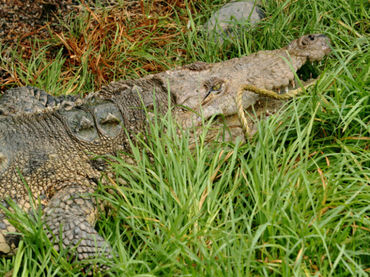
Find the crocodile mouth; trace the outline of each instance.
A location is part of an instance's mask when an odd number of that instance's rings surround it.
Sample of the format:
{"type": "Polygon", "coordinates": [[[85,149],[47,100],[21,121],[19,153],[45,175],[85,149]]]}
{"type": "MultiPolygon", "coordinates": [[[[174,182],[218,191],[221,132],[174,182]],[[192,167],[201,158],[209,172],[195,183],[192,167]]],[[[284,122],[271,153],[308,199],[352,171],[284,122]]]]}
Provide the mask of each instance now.
{"type": "Polygon", "coordinates": [[[275,88],[271,90],[279,94],[284,94],[290,91],[294,90],[314,84],[317,80],[318,77],[320,73],[318,67],[321,62],[317,61],[310,61],[308,60],[297,70],[294,79],[290,80],[289,85],[281,88],[275,88]]]}
{"type": "Polygon", "coordinates": [[[309,79],[315,79],[319,77],[320,71],[317,67],[323,63],[320,61],[309,61],[309,60],[299,69],[298,69],[296,73],[299,78],[304,81],[308,80],[309,79]]]}
{"type": "MultiPolygon", "coordinates": [[[[288,86],[272,89],[271,92],[273,92],[280,96],[295,91],[297,92],[303,88],[306,88],[316,83],[320,74],[319,66],[321,65],[321,61],[308,61],[297,70],[294,79],[290,80],[288,86]]],[[[257,123],[258,119],[270,116],[277,113],[285,103],[284,100],[262,95],[255,104],[244,110],[249,114],[248,127],[248,136],[253,136],[257,131],[257,123]]],[[[233,114],[228,116],[218,115],[212,119],[216,126],[220,127],[221,125],[227,128],[229,133],[226,133],[226,140],[231,141],[235,141],[237,137],[245,139],[245,131],[242,126],[241,120],[239,114],[233,114]]],[[[215,132],[211,132],[210,137],[215,137],[215,132]]],[[[216,131],[217,127],[213,129],[216,131]]],[[[223,138],[225,140],[225,134],[223,138]]],[[[292,97],[287,97],[288,99],[292,97]]]]}
{"type": "MultiPolygon", "coordinates": [[[[222,140],[227,141],[235,141],[237,137],[244,139],[246,135],[251,136],[257,131],[257,123],[259,119],[270,116],[277,113],[282,107],[286,101],[310,86],[316,83],[320,74],[320,70],[319,69],[321,61],[311,61],[307,60],[295,73],[294,78],[289,81],[288,85],[268,90],[256,87],[254,88],[262,92],[255,103],[247,107],[241,108],[247,113],[248,125],[249,131],[243,130],[243,124],[240,117],[240,108],[242,105],[236,109],[234,113],[226,114],[220,113],[211,115],[203,118],[204,122],[210,122],[206,137],[206,141],[212,141],[221,134],[222,140]]],[[[188,110],[186,110],[185,113],[181,113],[182,122],[181,126],[190,127],[195,123],[195,127],[201,125],[202,119],[201,115],[188,110]]],[[[257,91],[246,89],[247,90],[259,94],[257,91]]],[[[235,95],[235,99],[237,103],[237,98],[235,95]]]]}

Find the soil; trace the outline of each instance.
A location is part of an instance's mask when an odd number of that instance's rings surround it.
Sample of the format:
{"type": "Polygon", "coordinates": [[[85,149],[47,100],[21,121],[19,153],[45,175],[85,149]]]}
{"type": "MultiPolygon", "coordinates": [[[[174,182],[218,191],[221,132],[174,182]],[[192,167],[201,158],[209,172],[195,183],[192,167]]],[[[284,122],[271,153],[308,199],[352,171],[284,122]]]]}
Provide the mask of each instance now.
{"type": "Polygon", "coordinates": [[[74,9],[78,8],[78,3],[74,0],[0,0],[0,41],[4,43],[11,43],[28,36],[38,33],[46,32],[48,24],[52,29],[58,28],[57,26],[58,18],[62,17],[74,9]]]}
{"type": "MultiPolygon", "coordinates": [[[[173,15],[173,7],[184,10],[187,1],[179,0],[154,0],[150,1],[138,0],[127,0],[123,2],[116,0],[0,0],[0,94],[9,88],[29,84],[33,84],[39,73],[43,71],[43,64],[31,74],[27,75],[27,80],[18,77],[18,69],[22,72],[28,71],[25,64],[39,49],[47,45],[48,49],[45,53],[47,61],[52,62],[55,56],[62,48],[66,60],[63,66],[63,82],[77,73],[73,70],[80,66],[85,49],[96,43],[95,49],[100,49],[99,43],[106,43],[105,36],[119,31],[122,36],[129,41],[136,41],[143,42],[148,32],[158,32],[162,37],[152,41],[153,47],[161,47],[161,44],[174,40],[179,36],[177,28],[162,25],[157,23],[162,19],[173,15]],[[80,16],[81,12],[87,10],[91,16],[86,23],[85,37],[82,33],[79,37],[71,36],[70,30],[65,27],[76,16],[80,16]],[[106,8],[110,9],[109,14],[102,12],[106,8]],[[130,28],[124,25],[130,23],[130,28]],[[133,30],[128,33],[127,28],[133,30]]],[[[96,77],[96,86],[99,87],[114,78],[111,68],[117,67],[117,57],[106,51],[97,60],[93,57],[89,65],[89,69],[96,77]]],[[[163,70],[161,63],[149,61],[140,61],[141,68],[149,72],[163,70]]],[[[126,76],[127,68],[136,64],[135,56],[131,60],[123,61],[117,76],[126,76]]],[[[187,19],[187,15],[178,15],[184,23],[187,19]]],[[[195,3],[201,0],[188,0],[195,3]]]]}

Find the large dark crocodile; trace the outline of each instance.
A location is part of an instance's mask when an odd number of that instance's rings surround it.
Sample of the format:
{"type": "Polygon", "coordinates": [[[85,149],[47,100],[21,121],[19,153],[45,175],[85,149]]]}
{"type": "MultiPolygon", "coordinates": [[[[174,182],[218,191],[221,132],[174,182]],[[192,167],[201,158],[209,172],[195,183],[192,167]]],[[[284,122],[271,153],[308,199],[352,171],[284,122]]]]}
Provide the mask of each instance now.
{"type": "MultiPolygon", "coordinates": [[[[235,100],[238,89],[243,85],[250,85],[252,91],[245,92],[241,103],[244,109],[252,108],[261,113],[279,108],[282,104],[279,100],[275,100],[256,93],[260,89],[272,92],[275,96],[284,95],[297,86],[294,73],[308,61],[320,60],[330,52],[329,40],[325,35],[316,34],[304,36],[292,42],[284,48],[272,51],[263,51],[247,56],[213,64],[198,62],[181,68],[147,76],[140,79],[115,82],[83,99],[75,97],[54,97],[38,89],[29,87],[10,89],[0,100],[0,198],[3,206],[9,207],[9,201],[13,201],[26,211],[30,211],[30,191],[34,202],[43,204],[43,217],[50,238],[54,238],[55,248],[59,247],[59,237],[64,248],[78,245],[76,249],[79,259],[85,259],[102,253],[109,257],[113,254],[111,247],[93,228],[96,218],[96,204],[94,198],[89,196],[94,190],[104,168],[92,158],[96,155],[114,154],[119,150],[129,150],[129,139],[134,139],[136,135],[144,130],[150,117],[146,116],[156,109],[160,113],[167,112],[170,103],[176,122],[185,127],[199,124],[201,119],[222,115],[230,126],[232,137],[241,134],[241,127],[236,118],[238,108],[235,100]]],[[[15,229],[6,218],[5,213],[0,212],[0,251],[5,254],[10,254],[16,250],[18,237],[14,235],[15,229]]]]}

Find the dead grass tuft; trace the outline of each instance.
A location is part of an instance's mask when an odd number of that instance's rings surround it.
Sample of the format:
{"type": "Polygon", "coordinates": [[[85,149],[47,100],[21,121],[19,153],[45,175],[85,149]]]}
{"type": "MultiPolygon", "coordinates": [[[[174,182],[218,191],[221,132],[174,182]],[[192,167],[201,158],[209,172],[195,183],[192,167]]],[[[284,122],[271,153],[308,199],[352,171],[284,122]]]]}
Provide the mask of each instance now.
{"type": "MultiPolygon", "coordinates": [[[[94,85],[97,89],[115,79],[124,78],[137,78],[149,73],[161,71],[174,66],[178,60],[187,54],[181,43],[181,33],[186,31],[186,25],[188,18],[184,1],[174,0],[168,1],[154,0],[149,2],[139,1],[126,1],[122,4],[104,8],[91,8],[82,0],[82,8],[60,20],[63,27],[61,31],[54,30],[51,25],[39,28],[25,34],[20,33],[16,43],[10,45],[19,58],[12,58],[12,62],[4,63],[0,68],[0,89],[4,90],[10,87],[34,83],[39,75],[44,69],[45,65],[53,62],[57,54],[61,49],[64,60],[59,82],[65,84],[78,75],[81,70],[86,67],[89,73],[93,75],[94,85]],[[43,49],[46,61],[40,63],[39,68],[33,70],[33,74],[26,74],[28,79],[19,78],[19,70],[26,72],[28,70],[23,61],[30,61],[41,49],[43,49]],[[40,31],[49,28],[48,35],[40,31]]],[[[5,52],[10,48],[5,48],[1,53],[3,57],[10,55],[5,52]]]]}

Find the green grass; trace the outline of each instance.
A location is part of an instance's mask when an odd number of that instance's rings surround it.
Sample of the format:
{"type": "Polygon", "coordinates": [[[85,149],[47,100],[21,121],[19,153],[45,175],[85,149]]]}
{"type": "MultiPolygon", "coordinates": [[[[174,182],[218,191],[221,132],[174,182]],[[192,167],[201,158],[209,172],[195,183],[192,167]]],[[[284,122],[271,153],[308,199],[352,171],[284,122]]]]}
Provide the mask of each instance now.
{"type": "MultiPolygon", "coordinates": [[[[370,72],[369,35],[369,3],[365,1],[261,1],[268,17],[257,26],[245,32],[239,40],[229,41],[222,46],[203,36],[199,29],[210,13],[226,1],[204,1],[191,16],[191,27],[168,46],[166,56],[163,49],[142,49],[125,41],[115,47],[130,47],[139,58],[132,67],[137,68],[149,57],[157,59],[164,67],[198,60],[215,62],[265,49],[281,47],[300,35],[310,33],[325,33],[332,39],[333,52],[320,67],[323,71],[318,84],[306,94],[290,101],[282,112],[261,122],[254,138],[245,144],[216,144],[204,145],[201,138],[193,151],[189,150],[187,133],[178,136],[170,116],[159,119],[151,128],[151,135],[147,141],[131,148],[136,165],[128,164],[119,155],[112,164],[115,175],[113,182],[100,188],[97,197],[108,202],[111,207],[107,213],[103,213],[96,228],[111,244],[117,256],[112,261],[95,261],[108,264],[111,268],[107,273],[111,276],[363,276],[368,276],[370,269],[370,127],[369,78],[370,72]],[[183,49],[185,54],[178,55],[178,49],[183,49]]],[[[20,221],[18,228],[24,233],[24,239],[15,257],[0,259],[0,275],[14,268],[15,276],[81,276],[80,261],[69,262],[67,253],[55,253],[41,230],[41,223],[18,212],[14,219],[20,221]]],[[[90,71],[87,61],[74,66],[75,77],[66,82],[59,82],[66,58],[61,51],[56,51],[55,61],[39,74],[35,75],[41,64],[48,64],[43,54],[51,49],[46,46],[35,52],[30,60],[24,60],[14,51],[6,66],[25,65],[15,69],[22,83],[36,85],[59,94],[75,88],[74,93],[84,93],[96,87],[94,72],[90,71]]],[[[189,15],[188,9],[177,9],[178,17],[189,15]]],[[[179,29],[188,22],[177,19],[179,29]]],[[[131,70],[127,77],[136,77],[131,70]]],[[[112,78],[122,78],[117,72],[112,78]]],[[[91,55],[98,55],[99,51],[92,51],[91,55]]],[[[79,22],[73,28],[82,28],[79,22]]],[[[116,57],[128,58],[121,53],[116,57]]]]}

